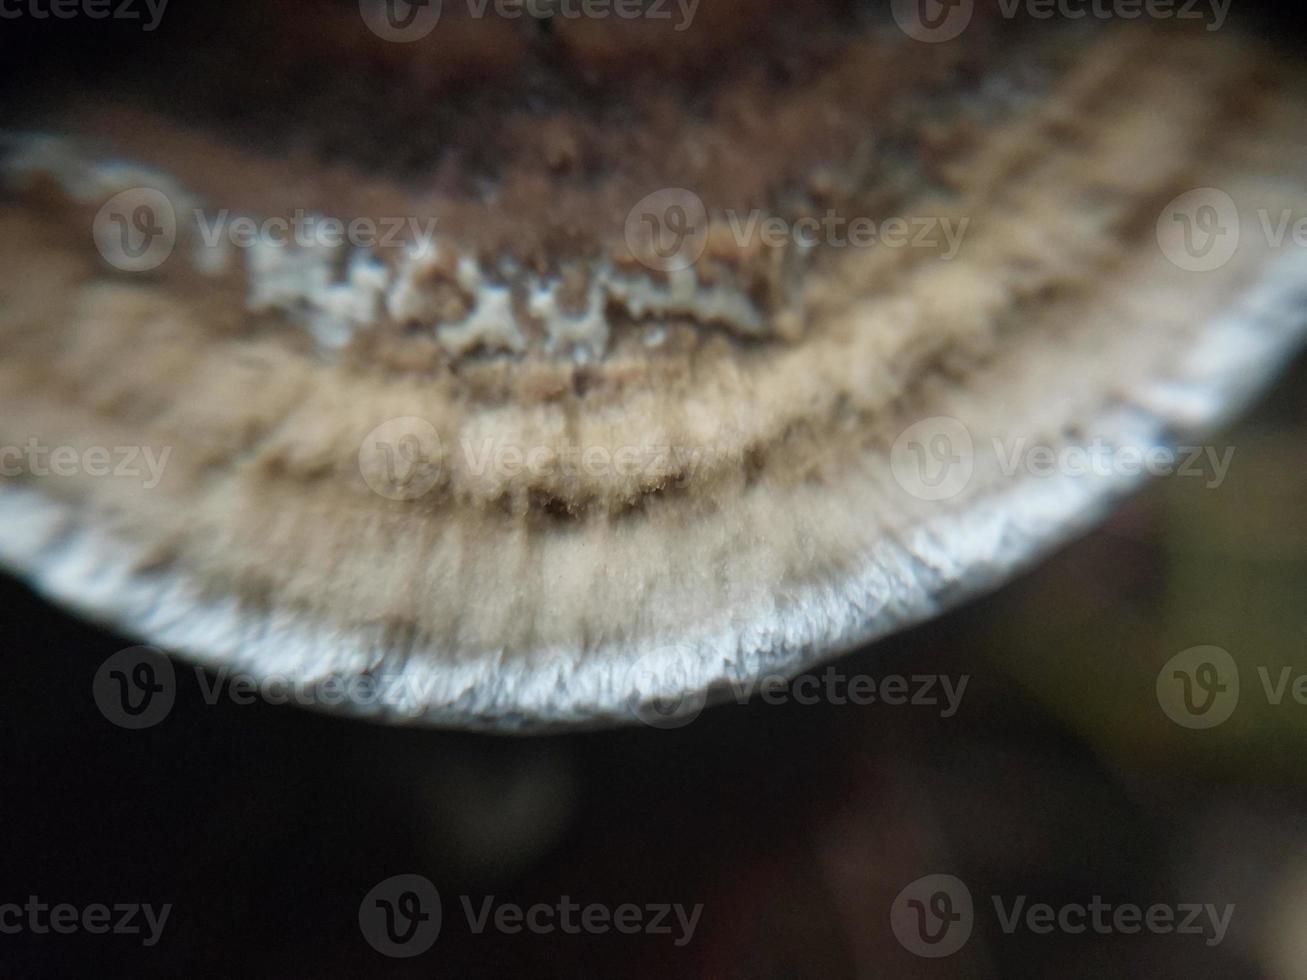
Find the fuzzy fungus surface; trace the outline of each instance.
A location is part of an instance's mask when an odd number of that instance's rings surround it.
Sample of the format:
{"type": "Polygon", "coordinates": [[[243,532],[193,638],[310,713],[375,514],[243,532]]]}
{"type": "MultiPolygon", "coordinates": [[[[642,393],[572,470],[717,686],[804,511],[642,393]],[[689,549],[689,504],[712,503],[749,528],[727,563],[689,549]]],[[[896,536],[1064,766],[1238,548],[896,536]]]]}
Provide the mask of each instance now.
{"type": "Polygon", "coordinates": [[[857,4],[704,3],[694,24],[501,21],[448,14],[425,41],[399,46],[369,33],[355,5],[231,4],[188,20],[193,43],[153,62],[32,101],[0,160],[0,446],[147,448],[167,461],[153,487],[130,475],[22,465],[0,477],[0,559],[58,599],[198,661],[303,681],[369,677],[388,693],[345,706],[385,720],[512,730],[634,721],[655,700],[669,717],[768,672],[794,673],[993,586],[1093,521],[1144,474],[1120,458],[1161,452],[1237,410],[1302,337],[1307,256],[1250,233],[1216,263],[1189,245],[1226,199],[1245,232],[1265,213],[1307,213],[1307,123],[1300,77],[1258,38],[1165,25],[1008,24],[984,3],[960,39],[926,44],[857,4]],[[1056,460],[1107,455],[1106,467],[1029,466],[1030,445],[1056,460]],[[1174,202],[1214,189],[1190,214],[1174,202]]]}

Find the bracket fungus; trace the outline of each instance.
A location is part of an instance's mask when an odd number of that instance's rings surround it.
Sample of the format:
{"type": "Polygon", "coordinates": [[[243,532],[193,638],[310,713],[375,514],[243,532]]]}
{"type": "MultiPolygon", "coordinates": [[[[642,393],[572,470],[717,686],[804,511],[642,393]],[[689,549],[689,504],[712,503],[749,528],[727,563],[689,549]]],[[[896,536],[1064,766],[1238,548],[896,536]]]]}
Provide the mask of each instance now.
{"type": "Polygon", "coordinates": [[[52,597],[197,662],[303,683],[363,679],[377,692],[343,704],[378,719],[509,731],[630,721],[655,702],[671,717],[768,673],[793,674],[991,587],[1090,523],[1179,444],[1241,406],[1302,338],[1307,252],[1273,236],[1279,215],[1307,215],[1307,114],[1293,65],[1237,24],[1014,17],[1011,4],[728,3],[633,5],[642,17],[514,16],[496,6],[420,5],[382,22],[384,3],[194,4],[153,36],[148,56],[78,63],[75,84],[27,89],[4,136],[0,176],[0,561],[52,597]]]}

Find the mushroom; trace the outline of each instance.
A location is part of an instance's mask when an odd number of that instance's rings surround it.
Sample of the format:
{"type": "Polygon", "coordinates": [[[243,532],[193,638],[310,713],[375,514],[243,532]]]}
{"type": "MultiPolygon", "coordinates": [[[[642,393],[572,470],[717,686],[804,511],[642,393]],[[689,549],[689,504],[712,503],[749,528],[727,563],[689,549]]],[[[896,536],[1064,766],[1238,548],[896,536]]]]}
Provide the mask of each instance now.
{"type": "Polygon", "coordinates": [[[1307,252],[1270,233],[1307,210],[1301,77],[1251,32],[1139,20],[1088,24],[1010,16],[996,5],[962,2],[924,18],[919,4],[703,2],[694,17],[577,18],[415,4],[398,20],[377,4],[287,2],[179,11],[167,49],[124,46],[90,83],[27,98],[0,160],[0,561],[50,597],[202,664],[304,683],[366,681],[341,707],[382,720],[512,731],[630,722],[652,708],[676,719],[769,673],[794,674],[993,587],[1076,533],[1252,396],[1293,351],[1303,334],[1307,252]]]}

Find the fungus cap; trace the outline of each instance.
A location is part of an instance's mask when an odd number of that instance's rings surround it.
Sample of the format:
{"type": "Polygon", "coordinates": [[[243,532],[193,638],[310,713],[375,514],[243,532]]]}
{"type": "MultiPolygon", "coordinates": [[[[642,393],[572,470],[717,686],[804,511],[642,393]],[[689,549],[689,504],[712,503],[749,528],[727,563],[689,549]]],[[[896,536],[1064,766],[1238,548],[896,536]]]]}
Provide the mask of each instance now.
{"type": "Polygon", "coordinates": [[[988,589],[1099,518],[1113,502],[1251,397],[1302,337],[1307,254],[1259,233],[1261,214],[1307,213],[1300,79],[1254,36],[1130,22],[1103,26],[1006,23],[981,3],[959,36],[941,40],[850,4],[705,3],[696,25],[559,20],[547,30],[450,12],[413,44],[380,37],[355,6],[235,5],[191,16],[185,43],[96,92],[54,93],[31,106],[0,162],[0,445],[10,449],[0,486],[0,561],[58,600],[201,663],[302,684],[365,680],[369,691],[338,706],[381,719],[510,731],[688,717],[713,696],[772,674],[793,674],[988,589]],[[240,67],[275,53],[275,68],[252,82],[240,67]],[[302,84],[328,63],[320,90],[302,84]]]}

